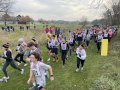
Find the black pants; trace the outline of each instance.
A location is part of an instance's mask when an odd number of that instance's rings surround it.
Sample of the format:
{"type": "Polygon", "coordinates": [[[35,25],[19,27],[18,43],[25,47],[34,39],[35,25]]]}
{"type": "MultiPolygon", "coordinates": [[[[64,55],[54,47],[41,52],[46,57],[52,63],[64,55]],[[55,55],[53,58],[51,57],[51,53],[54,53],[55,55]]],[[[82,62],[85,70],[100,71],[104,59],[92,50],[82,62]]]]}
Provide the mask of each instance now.
{"type": "Polygon", "coordinates": [[[90,41],[86,41],[86,45],[89,46],[90,41]]]}
{"type": "Polygon", "coordinates": [[[61,56],[63,63],[64,66],[66,58],[67,50],[62,50],[62,54],[61,55],[63,56],[61,56]]]}
{"type": "Polygon", "coordinates": [[[35,87],[34,85],[34,90],[41,90],[45,87],[42,86],[39,86],[38,83],[35,87]]]}
{"type": "Polygon", "coordinates": [[[14,60],[20,63],[22,63],[20,62],[26,63],[23,58],[24,56],[24,54],[20,54],[18,53],[15,58],[14,60]],[[17,59],[20,57],[20,60],[17,59]]]}
{"type": "Polygon", "coordinates": [[[81,63],[81,67],[83,67],[84,65],[85,60],[81,60],[81,59],[77,57],[77,68],[79,68],[80,67],[80,63],[81,63]]]}
{"type": "Polygon", "coordinates": [[[100,51],[101,47],[101,42],[97,42],[97,46],[98,52],[100,51]]]}
{"type": "Polygon", "coordinates": [[[82,40],[81,40],[79,41],[78,42],[78,46],[82,44],[82,40]]]}
{"type": "Polygon", "coordinates": [[[2,71],[3,71],[5,76],[8,77],[8,75],[6,69],[10,64],[13,68],[18,70],[21,71],[21,69],[15,65],[13,61],[9,62],[6,61],[3,66],[2,71]]]}
{"type": "Polygon", "coordinates": [[[112,41],[111,40],[110,36],[108,39],[108,42],[112,41]]]}

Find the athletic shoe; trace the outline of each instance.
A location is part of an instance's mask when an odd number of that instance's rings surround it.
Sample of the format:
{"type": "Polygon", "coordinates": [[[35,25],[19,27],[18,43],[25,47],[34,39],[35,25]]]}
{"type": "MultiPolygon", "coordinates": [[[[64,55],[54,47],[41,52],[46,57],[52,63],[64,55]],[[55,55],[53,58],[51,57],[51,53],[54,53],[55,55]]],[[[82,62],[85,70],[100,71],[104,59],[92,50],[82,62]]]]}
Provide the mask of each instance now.
{"type": "Polygon", "coordinates": [[[62,65],[62,69],[63,68],[66,66],[62,65]]]}
{"type": "Polygon", "coordinates": [[[21,74],[24,74],[24,69],[22,69],[21,74]]]}
{"type": "Polygon", "coordinates": [[[3,82],[5,80],[2,78],[1,77],[0,82],[3,82]]]}
{"type": "Polygon", "coordinates": [[[9,80],[9,75],[8,77],[3,77],[3,81],[7,82],[8,78],[9,80]]]}
{"type": "Polygon", "coordinates": [[[18,62],[18,66],[20,66],[21,63],[18,62]]]}
{"type": "Polygon", "coordinates": [[[76,71],[77,73],[79,70],[79,68],[77,68],[76,71]]]}
{"type": "Polygon", "coordinates": [[[80,69],[83,70],[83,67],[80,69]]]}
{"type": "Polygon", "coordinates": [[[49,57],[47,61],[50,61],[50,59],[49,57]]]}
{"type": "Polygon", "coordinates": [[[23,65],[25,66],[29,65],[27,64],[27,63],[23,65]]]}

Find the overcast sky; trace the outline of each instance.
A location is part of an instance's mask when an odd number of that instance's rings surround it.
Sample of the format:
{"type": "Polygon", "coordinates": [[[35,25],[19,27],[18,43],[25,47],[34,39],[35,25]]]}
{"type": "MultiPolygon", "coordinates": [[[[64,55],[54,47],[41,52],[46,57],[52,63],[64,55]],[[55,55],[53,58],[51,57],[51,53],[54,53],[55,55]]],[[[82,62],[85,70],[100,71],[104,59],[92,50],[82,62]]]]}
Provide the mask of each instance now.
{"type": "Polygon", "coordinates": [[[101,17],[101,16],[95,8],[94,8],[90,5],[91,1],[92,0],[15,0],[15,4],[13,6],[14,14],[16,15],[20,14],[21,15],[28,15],[34,19],[37,20],[40,18],[46,19],[49,20],[53,19],[56,20],[65,20],[70,21],[79,20],[82,18],[80,17],[86,16],[90,21],[96,19],[100,19],[101,17]]]}

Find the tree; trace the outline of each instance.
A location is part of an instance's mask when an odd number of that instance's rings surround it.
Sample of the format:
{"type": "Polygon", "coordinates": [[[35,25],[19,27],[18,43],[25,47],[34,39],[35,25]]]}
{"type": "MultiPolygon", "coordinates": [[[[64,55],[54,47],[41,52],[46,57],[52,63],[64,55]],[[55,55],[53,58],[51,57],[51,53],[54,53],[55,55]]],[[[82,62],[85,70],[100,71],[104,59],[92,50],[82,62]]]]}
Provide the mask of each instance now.
{"type": "Polygon", "coordinates": [[[98,3],[97,7],[98,5],[97,9],[99,9],[99,10],[104,8],[105,9],[103,13],[102,11],[103,17],[104,15],[103,20],[104,20],[106,25],[119,25],[120,23],[120,0],[111,0],[107,1],[101,0],[92,0],[92,5],[95,1],[98,2],[97,5],[98,3]]]}
{"type": "Polygon", "coordinates": [[[40,18],[39,20],[38,18],[38,22],[44,24],[45,24],[46,21],[44,19],[40,18]]]}
{"type": "Polygon", "coordinates": [[[13,2],[14,4],[14,0],[0,0],[0,13],[2,16],[3,21],[4,20],[5,27],[7,23],[6,22],[9,18],[10,20],[10,14],[9,16],[10,10],[11,9],[13,2]]]}
{"type": "Polygon", "coordinates": [[[87,17],[86,16],[82,16],[81,21],[82,27],[84,27],[88,24],[87,17]]]}
{"type": "Polygon", "coordinates": [[[8,11],[11,7],[14,1],[12,0],[0,0],[0,12],[4,12],[8,11]]]}
{"type": "Polygon", "coordinates": [[[33,21],[33,19],[32,18],[28,16],[24,16],[18,15],[17,18],[18,24],[27,24],[33,21]]]}
{"type": "Polygon", "coordinates": [[[4,23],[6,27],[6,22],[10,20],[10,15],[6,13],[3,15],[2,14],[2,18],[4,22],[4,23]]]}

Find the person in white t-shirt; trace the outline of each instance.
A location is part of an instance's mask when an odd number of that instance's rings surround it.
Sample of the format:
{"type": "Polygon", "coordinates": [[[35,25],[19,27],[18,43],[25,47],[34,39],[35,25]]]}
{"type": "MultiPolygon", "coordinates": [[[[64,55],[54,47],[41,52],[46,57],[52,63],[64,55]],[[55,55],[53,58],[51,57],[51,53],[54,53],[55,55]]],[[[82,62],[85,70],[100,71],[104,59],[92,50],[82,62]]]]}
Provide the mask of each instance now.
{"type": "Polygon", "coordinates": [[[86,58],[86,52],[84,48],[83,44],[79,46],[76,51],[77,59],[77,67],[76,72],[78,72],[80,68],[80,62],[81,64],[81,70],[83,70],[84,63],[86,58]]]}
{"type": "Polygon", "coordinates": [[[48,70],[50,74],[50,79],[51,81],[54,80],[52,68],[51,66],[46,64],[42,62],[41,63],[41,58],[39,54],[35,52],[33,52],[30,57],[31,61],[30,72],[30,76],[27,82],[29,85],[31,81],[32,83],[33,77],[36,83],[35,87],[33,88],[36,90],[45,90],[46,81],[45,78],[45,73],[44,75],[45,71],[47,71],[48,70]]]}

